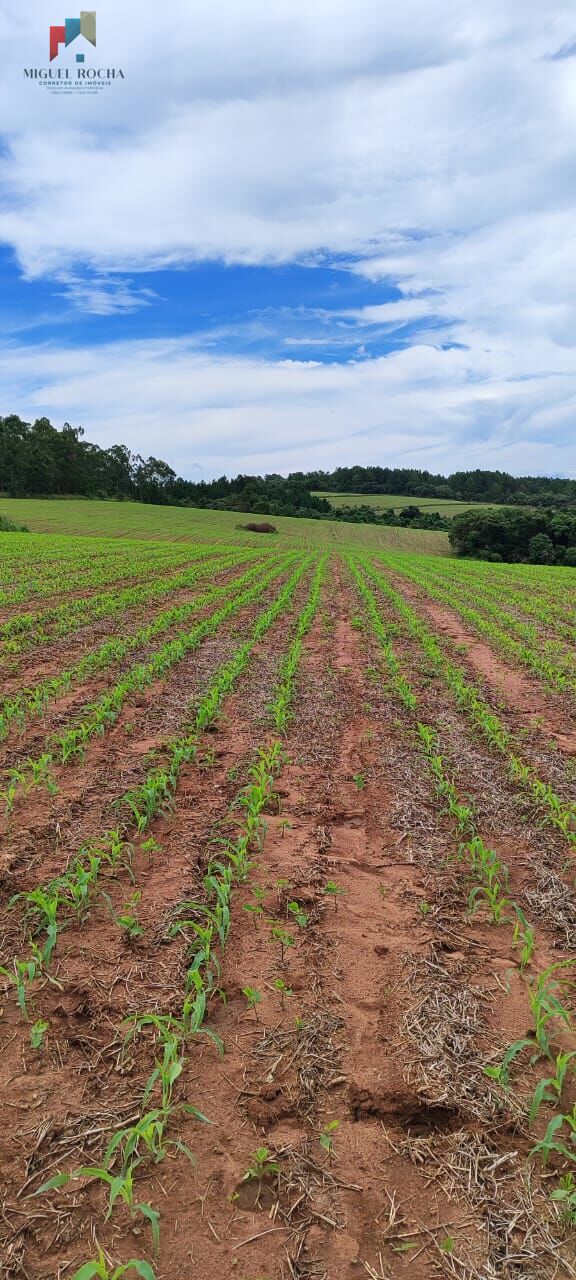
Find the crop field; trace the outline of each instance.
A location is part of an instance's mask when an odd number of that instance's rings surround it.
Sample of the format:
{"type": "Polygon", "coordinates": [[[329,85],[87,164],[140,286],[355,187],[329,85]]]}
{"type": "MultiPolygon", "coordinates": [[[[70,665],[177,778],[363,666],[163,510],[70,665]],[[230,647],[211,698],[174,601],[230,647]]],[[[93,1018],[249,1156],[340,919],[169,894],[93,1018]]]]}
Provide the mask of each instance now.
{"type": "Polygon", "coordinates": [[[437,512],[445,517],[449,517],[471,509],[489,509],[500,504],[494,503],[468,502],[451,499],[424,497],[404,496],[393,494],[357,494],[334,492],[323,492],[317,491],[317,496],[324,497],[334,508],[346,505],[369,505],[380,510],[388,510],[392,508],[397,512],[407,505],[416,505],[424,512],[437,512]]]}
{"type": "MultiPolygon", "coordinates": [[[[8,499],[0,502],[0,515],[25,524],[33,532],[113,538],[152,539],[175,541],[230,541],[257,544],[263,541],[260,537],[238,529],[238,525],[260,518],[241,513],[148,505],[130,502],[35,499],[8,499]]],[[[298,547],[330,547],[353,543],[363,547],[371,546],[392,550],[448,556],[450,551],[447,533],[371,526],[273,516],[278,533],[277,542],[298,547]]]]}
{"type": "Polygon", "coordinates": [[[475,563],[408,553],[355,527],[329,542],[330,526],[288,520],[274,539],[247,535],[213,513],[148,511],[155,540],[145,540],[133,510],[120,504],[37,503],[69,518],[74,534],[0,534],[1,1000],[0,1261],[3,1280],[212,1280],[562,1280],[576,1277],[576,766],[576,570],[475,563]],[[105,536],[79,525],[111,507],[105,536]]]}

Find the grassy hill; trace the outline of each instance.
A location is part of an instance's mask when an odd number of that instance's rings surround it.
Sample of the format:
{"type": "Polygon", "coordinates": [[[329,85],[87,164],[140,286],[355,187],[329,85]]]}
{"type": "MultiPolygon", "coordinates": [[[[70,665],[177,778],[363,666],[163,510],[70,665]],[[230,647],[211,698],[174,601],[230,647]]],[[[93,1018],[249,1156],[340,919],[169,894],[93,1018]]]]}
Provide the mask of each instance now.
{"type": "MultiPolygon", "coordinates": [[[[32,531],[61,534],[176,541],[235,541],[239,539],[259,544],[265,540],[263,536],[238,530],[236,526],[260,517],[232,512],[138,504],[130,502],[96,501],[77,499],[5,499],[0,502],[0,514],[25,525],[32,531]]],[[[316,546],[363,546],[434,555],[450,555],[447,534],[427,531],[273,516],[272,521],[278,530],[278,537],[283,543],[316,546]]]]}
{"type": "Polygon", "coordinates": [[[462,502],[451,499],[423,498],[390,494],[357,494],[333,492],[317,492],[317,496],[323,497],[334,507],[362,505],[368,505],[380,510],[394,508],[397,513],[403,506],[416,505],[424,512],[437,512],[446,517],[451,517],[464,510],[477,509],[483,509],[498,505],[493,503],[462,502]]]}

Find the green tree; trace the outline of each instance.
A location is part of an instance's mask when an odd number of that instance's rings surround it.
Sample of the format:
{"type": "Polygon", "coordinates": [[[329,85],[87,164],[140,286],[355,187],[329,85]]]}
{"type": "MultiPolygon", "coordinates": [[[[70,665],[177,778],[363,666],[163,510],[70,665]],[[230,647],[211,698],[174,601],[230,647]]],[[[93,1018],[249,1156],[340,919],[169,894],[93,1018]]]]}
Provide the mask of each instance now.
{"type": "Polygon", "coordinates": [[[529,539],[528,550],[528,556],[531,563],[538,564],[554,564],[556,557],[554,545],[550,537],[544,533],[540,533],[529,539]]]}

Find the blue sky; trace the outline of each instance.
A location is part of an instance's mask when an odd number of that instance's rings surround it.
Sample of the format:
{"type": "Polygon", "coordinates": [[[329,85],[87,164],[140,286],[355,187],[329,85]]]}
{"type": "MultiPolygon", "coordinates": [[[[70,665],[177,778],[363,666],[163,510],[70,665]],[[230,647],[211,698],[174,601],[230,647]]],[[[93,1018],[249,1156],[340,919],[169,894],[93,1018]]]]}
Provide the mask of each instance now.
{"type": "MultiPolygon", "coordinates": [[[[4,69],[0,101],[0,411],[83,424],[90,439],[164,457],[188,476],[376,462],[447,470],[478,465],[576,476],[575,244],[576,26],[572,5],[558,0],[487,0],[479,7],[462,0],[408,0],[397,10],[376,0],[281,0],[194,6],[174,0],[166,31],[134,0],[97,6],[97,50],[83,44],[86,65],[122,67],[126,77],[93,96],[63,98],[24,78],[23,67],[48,65],[48,27],[68,17],[54,0],[38,0],[29,13],[13,0],[2,0],[0,14],[4,69]]],[[[74,69],[78,43],[60,54],[57,65],[74,69]]]]}

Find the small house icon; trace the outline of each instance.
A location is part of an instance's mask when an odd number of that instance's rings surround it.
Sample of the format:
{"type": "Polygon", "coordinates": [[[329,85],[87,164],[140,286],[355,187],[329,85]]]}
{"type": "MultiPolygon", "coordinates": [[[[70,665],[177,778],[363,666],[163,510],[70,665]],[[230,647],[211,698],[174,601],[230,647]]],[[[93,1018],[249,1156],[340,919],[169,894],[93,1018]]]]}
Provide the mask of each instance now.
{"type": "Polygon", "coordinates": [[[79,18],[66,19],[64,26],[51,26],[50,31],[50,61],[57,57],[61,45],[64,44],[66,48],[81,35],[95,47],[96,43],[96,11],[82,11],[79,18]]]}

